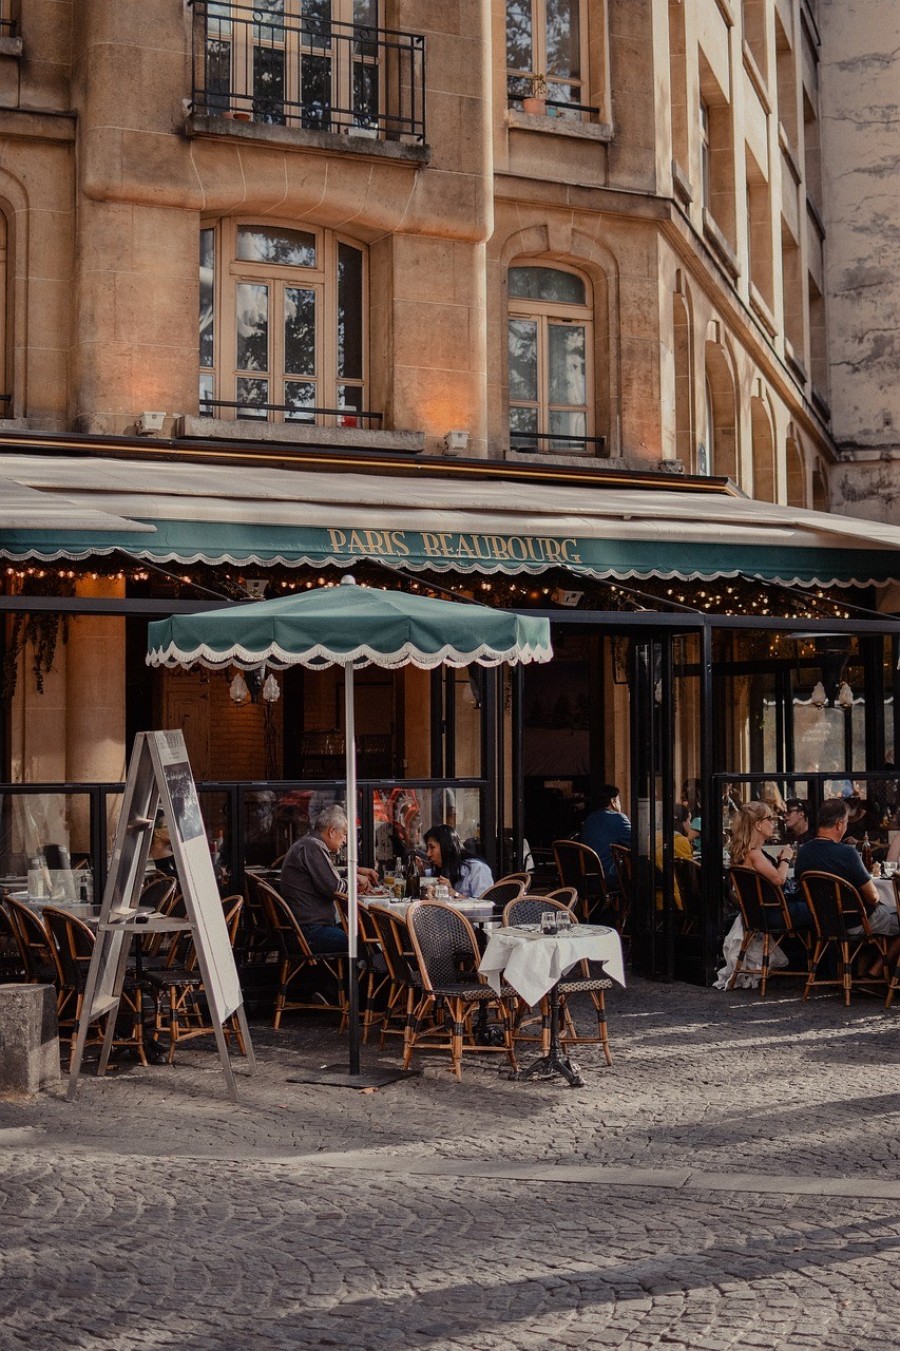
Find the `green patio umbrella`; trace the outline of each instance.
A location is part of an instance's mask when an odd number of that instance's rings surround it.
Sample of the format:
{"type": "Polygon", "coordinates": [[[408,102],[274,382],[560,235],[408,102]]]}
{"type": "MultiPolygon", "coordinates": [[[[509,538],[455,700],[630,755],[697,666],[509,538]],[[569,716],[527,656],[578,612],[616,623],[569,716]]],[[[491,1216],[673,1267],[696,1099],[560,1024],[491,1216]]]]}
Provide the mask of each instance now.
{"type": "MultiPolygon", "coordinates": [[[[261,672],[299,665],[315,670],[338,664],[345,670],[346,801],[351,823],[356,796],[356,759],[353,670],[372,664],[392,670],[410,664],[425,669],[550,661],[552,654],[548,620],[473,604],[440,600],[415,594],[359,586],[347,575],[338,586],[320,588],[277,599],[175,617],[149,624],[147,663],[153,666],[226,668],[232,666],[261,672]]],[[[358,991],[355,970],[357,951],[357,842],[355,828],[348,831],[349,962],[348,977],[350,1076],[359,1075],[358,991]]]]}

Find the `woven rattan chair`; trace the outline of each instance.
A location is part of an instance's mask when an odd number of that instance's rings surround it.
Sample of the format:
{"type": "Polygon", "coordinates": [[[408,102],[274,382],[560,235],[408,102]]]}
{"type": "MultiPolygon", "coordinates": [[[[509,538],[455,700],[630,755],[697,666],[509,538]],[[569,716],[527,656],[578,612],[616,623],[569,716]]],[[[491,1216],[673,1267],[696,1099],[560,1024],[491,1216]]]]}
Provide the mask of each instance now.
{"type": "Polygon", "coordinates": [[[473,928],[462,914],[442,902],[413,902],[407,913],[407,921],[423,982],[423,991],[407,1027],[403,1065],[407,1070],[415,1049],[450,1050],[452,1069],[458,1081],[461,1077],[462,1054],[466,1052],[505,1052],[514,1072],[516,1068],[512,1032],[516,995],[510,986],[503,987],[500,996],[475,973],[459,969],[479,962],[479,952],[473,928]],[[477,1042],[473,1035],[473,1016],[484,1006],[496,1008],[502,1028],[502,1045],[495,1045],[490,1038],[480,1037],[477,1042]],[[432,1025],[426,1028],[424,1023],[433,1016],[432,1025]]]}
{"type": "Polygon", "coordinates": [[[760,976],[760,997],[765,996],[768,979],[771,975],[807,975],[809,971],[808,947],[804,936],[794,929],[782,888],[750,867],[734,866],[728,872],[734,896],[740,912],[744,935],[734,969],[728,984],[728,989],[733,989],[739,974],[760,976]],[[797,939],[807,951],[807,965],[802,972],[790,966],[771,968],[770,963],[772,952],[780,948],[786,939],[797,939]],[[748,948],[756,937],[762,942],[762,958],[759,966],[748,966],[745,959],[748,948]]]}
{"type": "Polygon", "coordinates": [[[17,929],[2,903],[4,893],[0,893],[0,983],[25,983],[27,973],[26,962],[21,946],[17,929]]]}
{"type": "Polygon", "coordinates": [[[807,999],[811,988],[834,985],[842,989],[845,1005],[849,1006],[854,980],[853,965],[858,958],[868,956],[880,960],[885,973],[883,977],[857,976],[856,982],[863,985],[882,984],[889,987],[891,982],[887,974],[887,960],[888,938],[871,932],[866,908],[857,889],[841,877],[825,872],[804,872],[800,880],[801,892],[812,914],[815,928],[815,942],[803,998],[807,999]],[[817,971],[824,956],[830,948],[837,954],[838,972],[836,977],[818,978],[817,971]]]}
{"type": "MultiPolygon", "coordinates": [[[[159,1045],[163,1032],[169,1035],[168,1062],[172,1063],[179,1043],[201,1036],[214,1034],[215,1028],[210,1016],[192,932],[186,929],[171,948],[165,968],[148,972],[145,981],[155,994],[154,1041],[159,1045]]],[[[242,895],[232,895],[221,900],[230,943],[234,946],[244,899],[242,895]]],[[[227,1038],[234,1036],[241,1054],[246,1052],[237,1019],[233,1016],[226,1021],[223,1029],[227,1038]]]]}
{"type": "Polygon", "coordinates": [[[7,894],[4,898],[3,904],[16,932],[25,969],[27,983],[54,984],[59,992],[62,984],[62,975],[56,949],[40,916],[26,904],[15,900],[7,894]]]}
{"type": "MultiPolygon", "coordinates": [[[[70,1059],[74,1047],[83,1006],[86,981],[96,942],[93,930],[71,912],[48,905],[43,908],[43,920],[57,956],[61,974],[58,1001],[58,1017],[61,1042],[64,1031],[70,1035],[70,1059]]],[[[130,1016],[130,1034],[113,1037],[112,1049],[134,1049],[143,1065],[147,1064],[143,1034],[142,990],[126,972],[119,1013],[124,1017],[130,1016]]],[[[93,1034],[89,1031],[85,1045],[102,1043],[110,1014],[105,1014],[95,1021],[99,1024],[93,1034]]]]}
{"type": "Polygon", "coordinates": [[[422,994],[422,980],[405,919],[390,908],[373,903],[368,906],[368,917],[378,936],[381,949],[389,974],[386,1006],[381,1018],[380,1048],[384,1047],[385,1038],[389,1035],[406,1035],[407,1025],[422,994]]]}
{"type": "Polygon", "coordinates": [[[494,885],[499,886],[508,883],[516,883],[520,884],[523,890],[527,892],[533,879],[531,873],[526,871],[522,871],[505,874],[495,881],[494,885]]]}
{"type": "Polygon", "coordinates": [[[618,905],[620,921],[619,927],[621,932],[625,931],[629,917],[634,908],[635,896],[636,891],[632,850],[629,845],[611,844],[610,849],[615,866],[618,891],[618,905]]]}
{"type": "MultiPolygon", "coordinates": [[[[605,991],[612,988],[612,980],[604,974],[602,963],[592,963],[584,960],[563,978],[558,987],[561,1011],[563,1015],[560,1040],[569,1043],[593,1043],[601,1045],[607,1064],[612,1065],[605,1006],[605,991]],[[597,1036],[579,1036],[568,1007],[568,996],[581,992],[588,993],[594,1006],[597,1022],[597,1036]]],[[[503,923],[508,926],[539,923],[543,910],[554,909],[559,911],[570,910],[567,905],[548,896],[526,896],[509,904],[504,912],[503,923]]],[[[550,1054],[550,997],[545,995],[540,1003],[542,1055],[550,1054]]],[[[579,923],[576,915],[572,914],[573,925],[579,923]]],[[[517,1025],[517,1033],[522,1024],[521,1019],[517,1025]]]]}
{"type": "MultiPolygon", "coordinates": [[[[357,930],[358,936],[357,951],[360,964],[360,977],[361,991],[360,1008],[363,1033],[363,1043],[367,1043],[372,1025],[381,1021],[381,1015],[376,1013],[375,1000],[390,986],[390,975],[386,960],[382,952],[379,934],[365,904],[359,904],[357,912],[358,919],[357,930]]],[[[341,925],[349,937],[349,903],[346,898],[338,897],[336,905],[341,925]]],[[[345,1008],[341,1023],[341,1032],[346,1028],[348,1012],[345,1008]]]]}
{"type": "Polygon", "coordinates": [[[673,862],[674,879],[677,885],[681,904],[681,932],[688,934],[697,933],[702,927],[702,872],[699,863],[692,859],[676,857],[673,862]]]}
{"type": "Polygon", "coordinates": [[[273,886],[262,879],[257,879],[256,883],[268,927],[279,953],[279,984],[273,1014],[273,1028],[279,1029],[283,1012],[302,1010],[345,1013],[345,958],[339,954],[313,953],[293,912],[273,886]],[[326,997],[288,1000],[289,989],[299,979],[324,974],[337,988],[333,1001],[326,997]]]}
{"type": "Polygon", "coordinates": [[[506,905],[513,899],[525,894],[525,886],[518,878],[503,878],[486,888],[478,899],[492,902],[495,917],[500,918],[506,905]]]}
{"type": "Polygon", "coordinates": [[[578,911],[585,922],[611,922],[620,928],[622,919],[618,906],[614,904],[607,888],[602,862],[595,851],[584,844],[571,840],[557,840],[552,845],[560,886],[575,887],[579,898],[578,911]]]}

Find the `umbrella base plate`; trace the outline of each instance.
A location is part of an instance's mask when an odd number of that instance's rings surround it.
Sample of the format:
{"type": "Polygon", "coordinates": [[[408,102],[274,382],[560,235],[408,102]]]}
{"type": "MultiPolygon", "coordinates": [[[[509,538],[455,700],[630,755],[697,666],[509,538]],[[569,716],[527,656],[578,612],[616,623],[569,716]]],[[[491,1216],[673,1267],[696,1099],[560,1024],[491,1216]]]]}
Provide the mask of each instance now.
{"type": "Polygon", "coordinates": [[[356,1074],[351,1074],[346,1065],[335,1065],[301,1072],[290,1077],[286,1082],[317,1084],[334,1087],[355,1089],[361,1091],[377,1089],[392,1083],[412,1079],[420,1076],[421,1072],[417,1070],[405,1071],[401,1069],[375,1068],[362,1071],[356,1074]]]}

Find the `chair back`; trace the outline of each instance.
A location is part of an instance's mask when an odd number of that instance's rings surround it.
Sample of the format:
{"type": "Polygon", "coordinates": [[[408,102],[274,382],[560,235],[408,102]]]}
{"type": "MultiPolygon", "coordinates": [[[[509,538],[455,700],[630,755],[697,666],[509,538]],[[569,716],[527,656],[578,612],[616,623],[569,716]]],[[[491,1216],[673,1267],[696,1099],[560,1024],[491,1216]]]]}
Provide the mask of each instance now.
{"type": "Polygon", "coordinates": [[[800,880],[801,891],[812,914],[817,935],[821,939],[837,939],[841,941],[853,939],[848,930],[861,927],[864,934],[870,934],[868,914],[858,891],[854,886],[839,876],[825,872],[804,872],[800,880]]]}
{"type": "Polygon", "coordinates": [[[17,981],[23,978],[27,971],[27,962],[21,946],[18,930],[3,905],[4,893],[0,892],[0,977],[17,981]]]}
{"type": "MultiPolygon", "coordinates": [[[[240,925],[241,914],[244,903],[244,897],[240,894],[233,894],[222,898],[221,902],[230,946],[234,949],[240,925]]],[[[198,961],[194,936],[191,931],[185,931],[184,961],[183,966],[186,971],[193,971],[197,969],[198,961]]]]}
{"type": "Polygon", "coordinates": [[[524,894],[525,888],[521,881],[516,879],[504,878],[494,883],[483,892],[479,899],[493,903],[495,916],[500,916],[503,912],[504,907],[511,901],[524,894]]]}
{"type": "Polygon", "coordinates": [[[782,888],[763,876],[751,867],[735,865],[728,871],[740,912],[745,932],[777,932],[790,931],[792,927],[782,888]]]}
{"type": "Polygon", "coordinates": [[[410,905],[406,918],[425,988],[430,990],[460,985],[462,968],[478,967],[480,955],[474,930],[464,915],[443,902],[419,901],[410,905]]]}
{"type": "Polygon", "coordinates": [[[495,885],[499,886],[508,883],[519,883],[524,891],[528,891],[532,881],[532,873],[525,871],[520,871],[507,874],[496,880],[495,885]]]}
{"type": "Polygon", "coordinates": [[[552,900],[558,902],[570,910],[573,910],[578,901],[578,893],[575,887],[567,886],[554,889],[544,894],[544,899],[552,900]]]}
{"type": "Polygon", "coordinates": [[[28,979],[33,982],[43,979],[62,981],[62,975],[55,945],[50,940],[48,932],[41,918],[27,905],[6,894],[4,904],[17,935],[25,966],[28,979]]]}
{"type": "Polygon", "coordinates": [[[377,937],[386,964],[392,980],[399,984],[409,981],[412,973],[412,958],[407,950],[407,926],[402,918],[387,907],[372,903],[368,908],[367,917],[377,937]]]}
{"type": "Polygon", "coordinates": [[[608,907],[608,896],[605,876],[601,860],[595,851],[581,842],[569,840],[557,840],[552,845],[560,886],[575,887],[580,900],[582,917],[586,920],[603,912],[608,907]]]}
{"type": "Polygon", "coordinates": [[[614,843],[610,847],[611,854],[614,861],[619,888],[630,908],[634,899],[634,878],[633,857],[631,847],[626,845],[614,843]]]}
{"type": "Polygon", "coordinates": [[[313,955],[297,920],[287,903],[271,884],[258,877],[255,882],[268,929],[282,957],[292,959],[300,956],[311,959],[313,955]]]}
{"type": "Polygon", "coordinates": [[[162,875],[147,882],[142,889],[139,902],[141,906],[151,906],[156,910],[165,910],[175,895],[177,884],[176,879],[162,875]]]}
{"type": "Polygon", "coordinates": [[[699,863],[694,860],[685,858],[674,858],[674,876],[681,900],[684,925],[686,929],[699,918],[702,912],[702,871],[699,863]]]}
{"type": "Polygon", "coordinates": [[[43,920],[55,947],[62,975],[62,983],[65,988],[83,992],[95,944],[95,936],[92,930],[79,918],[67,911],[47,905],[43,911],[43,920]]]}
{"type": "MultiPolygon", "coordinates": [[[[568,911],[569,907],[564,903],[547,895],[526,895],[508,903],[504,910],[503,921],[505,926],[527,925],[539,923],[543,912],[547,910],[568,911]]],[[[577,923],[577,917],[572,915],[573,922],[577,923]]]]}

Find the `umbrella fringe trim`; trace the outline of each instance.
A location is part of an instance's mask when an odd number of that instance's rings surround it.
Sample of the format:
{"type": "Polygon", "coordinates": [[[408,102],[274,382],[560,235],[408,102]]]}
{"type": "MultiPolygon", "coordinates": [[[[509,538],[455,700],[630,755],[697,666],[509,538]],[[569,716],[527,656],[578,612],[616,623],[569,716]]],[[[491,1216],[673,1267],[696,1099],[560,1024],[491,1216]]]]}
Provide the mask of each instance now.
{"type": "Polygon", "coordinates": [[[148,665],[174,668],[197,663],[215,671],[233,666],[247,670],[263,667],[280,670],[299,665],[309,669],[320,669],[332,665],[352,665],[357,668],[373,665],[389,669],[412,665],[421,669],[432,669],[439,666],[464,667],[474,663],[487,667],[551,661],[552,649],[548,646],[518,645],[499,651],[486,643],[465,652],[447,645],[429,654],[408,643],[393,653],[382,653],[366,643],[347,651],[338,651],[323,645],[310,648],[301,655],[291,653],[274,643],[261,651],[252,651],[238,644],[226,649],[214,649],[204,644],[188,650],[172,646],[150,649],[146,659],[148,665]]]}

